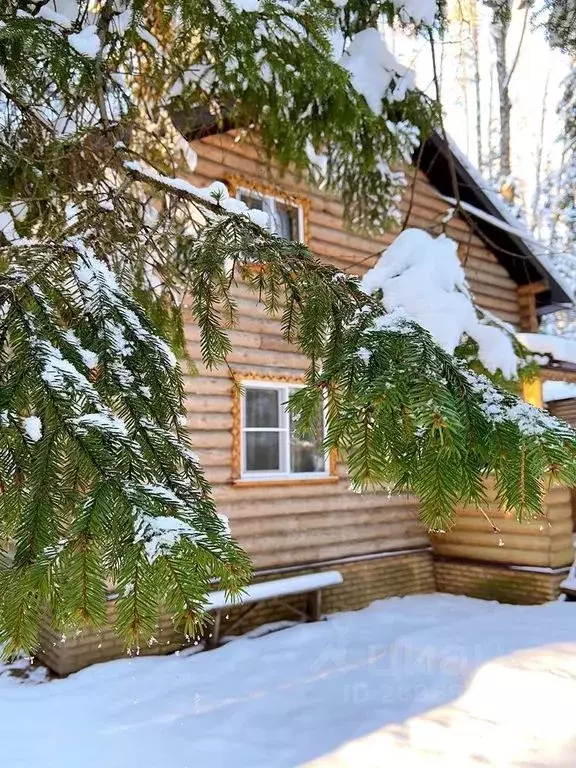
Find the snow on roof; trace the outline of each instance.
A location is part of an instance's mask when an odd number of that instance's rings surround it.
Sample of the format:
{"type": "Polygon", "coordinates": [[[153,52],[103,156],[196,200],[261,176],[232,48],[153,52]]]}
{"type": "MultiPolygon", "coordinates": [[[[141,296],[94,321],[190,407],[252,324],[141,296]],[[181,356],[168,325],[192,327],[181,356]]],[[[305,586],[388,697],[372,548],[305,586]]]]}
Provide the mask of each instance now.
{"type": "MultiPolygon", "coordinates": [[[[519,237],[524,238],[525,234],[524,230],[501,219],[471,204],[464,201],[460,201],[460,205],[464,210],[502,230],[519,237]]],[[[444,195],[440,195],[441,198],[452,205],[457,205],[458,201],[452,197],[444,195]]]]}
{"type": "Polygon", "coordinates": [[[576,383],[561,381],[548,380],[543,382],[543,399],[545,403],[561,400],[576,398],[576,383]]]}
{"type": "MultiPolygon", "coordinates": [[[[453,138],[448,136],[448,149],[471,177],[473,181],[498,211],[503,221],[466,203],[461,203],[464,209],[522,240],[536,260],[563,290],[569,296],[573,295],[572,289],[564,278],[556,269],[547,254],[545,246],[536,239],[534,235],[522,221],[514,216],[512,212],[492,185],[471,162],[469,158],[462,152],[453,138]]],[[[454,199],[450,197],[449,202],[456,203],[454,199]]]]}
{"type": "Polygon", "coordinates": [[[545,355],[550,355],[554,360],[562,362],[576,364],[576,341],[568,338],[550,334],[530,333],[518,333],[516,338],[529,350],[535,353],[545,355]]]}
{"type": "Polygon", "coordinates": [[[515,378],[517,371],[518,361],[514,352],[511,334],[501,327],[486,322],[486,318],[479,316],[470,293],[463,268],[458,257],[457,244],[443,234],[435,238],[423,230],[410,228],[403,231],[383,253],[374,267],[365,274],[362,280],[362,290],[369,295],[381,290],[383,306],[387,313],[402,312],[429,331],[437,343],[446,351],[452,354],[465,335],[475,340],[478,345],[478,356],[487,369],[494,374],[499,368],[506,378],[515,378]]]}

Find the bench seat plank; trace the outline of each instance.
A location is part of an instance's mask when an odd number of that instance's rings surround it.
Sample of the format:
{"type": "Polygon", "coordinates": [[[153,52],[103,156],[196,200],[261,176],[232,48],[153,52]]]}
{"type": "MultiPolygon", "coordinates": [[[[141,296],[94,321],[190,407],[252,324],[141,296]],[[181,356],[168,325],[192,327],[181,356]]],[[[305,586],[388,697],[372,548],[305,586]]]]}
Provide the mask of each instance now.
{"type": "Polygon", "coordinates": [[[215,611],[242,605],[246,605],[260,601],[319,590],[343,583],[343,578],[339,571],[325,571],[258,583],[247,586],[242,594],[234,601],[227,599],[225,592],[221,590],[215,591],[208,595],[207,611],[215,611]]]}

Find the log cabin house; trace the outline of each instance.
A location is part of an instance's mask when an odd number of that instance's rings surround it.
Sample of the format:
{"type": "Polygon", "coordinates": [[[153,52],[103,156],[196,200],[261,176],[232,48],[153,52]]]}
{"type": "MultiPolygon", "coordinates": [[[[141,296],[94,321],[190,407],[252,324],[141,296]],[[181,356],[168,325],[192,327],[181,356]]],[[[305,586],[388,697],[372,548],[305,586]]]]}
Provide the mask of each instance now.
{"type": "MultiPolygon", "coordinates": [[[[296,440],[282,405],[291,389],[300,385],[307,360],[282,339],[280,321],[267,315],[251,293],[240,285],[234,291],[240,322],[231,333],[230,367],[186,377],[188,425],[220,510],[229,517],[233,533],[253,559],[256,581],[336,568],[344,577],[343,585],[325,593],[324,611],[361,608],[375,599],[437,590],[526,603],[553,599],[573,557],[570,489],[553,487],[547,497],[546,517],[521,525],[492,507],[483,514],[474,509],[459,509],[457,525],[446,535],[430,537],[418,519],[418,499],[377,493],[357,494],[350,491],[344,465],[322,455],[317,445],[296,440]],[[244,384],[240,393],[234,380],[244,384]]],[[[415,175],[413,191],[409,185],[401,208],[410,225],[438,234],[442,231],[457,241],[469,282],[477,303],[520,331],[537,332],[538,316],[570,301],[558,278],[523,233],[510,223],[483,181],[456,150],[435,135],[421,147],[411,173],[415,175]],[[454,200],[453,174],[458,182],[458,196],[471,215],[446,219],[454,200]]],[[[277,234],[304,241],[315,254],[342,270],[362,275],[395,237],[394,231],[370,238],[344,229],[342,204],[337,199],[305,185],[289,173],[279,178],[262,160],[256,148],[227,132],[191,142],[199,160],[188,180],[202,187],[217,179],[248,204],[271,212],[277,234]]],[[[95,662],[120,656],[123,650],[111,631],[84,634],[63,643],[48,626],[43,629],[41,659],[61,675],[95,662]]],[[[167,652],[182,646],[182,640],[167,619],[159,629],[159,643],[145,652],[167,652]]],[[[288,617],[269,603],[252,613],[251,625],[288,617]]],[[[192,359],[200,360],[198,329],[189,317],[185,330],[192,359]]]]}

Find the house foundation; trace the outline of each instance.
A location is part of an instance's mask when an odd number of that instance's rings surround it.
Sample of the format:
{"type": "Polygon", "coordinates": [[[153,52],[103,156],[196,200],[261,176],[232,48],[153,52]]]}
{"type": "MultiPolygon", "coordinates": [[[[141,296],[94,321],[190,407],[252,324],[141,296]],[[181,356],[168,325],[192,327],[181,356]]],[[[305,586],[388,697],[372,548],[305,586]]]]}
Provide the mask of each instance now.
{"type": "Polygon", "coordinates": [[[434,554],[434,565],[436,585],[438,591],[518,604],[535,604],[556,599],[560,593],[560,585],[574,559],[572,532],[572,490],[564,486],[555,485],[546,494],[544,515],[519,523],[513,515],[502,512],[497,506],[493,492],[489,491],[489,504],[481,511],[473,507],[458,509],[455,525],[449,532],[431,537],[434,554]]]}
{"type": "MultiPolygon", "coordinates": [[[[544,516],[520,523],[498,509],[493,498],[486,509],[464,508],[458,510],[455,526],[446,534],[431,536],[431,546],[347,557],[306,564],[256,570],[254,581],[258,582],[326,570],[338,570],[343,576],[343,584],[323,592],[322,613],[360,609],[379,599],[438,591],[518,604],[534,604],[556,599],[560,592],[559,587],[574,558],[572,538],[572,494],[570,489],[556,485],[547,493],[544,516]]],[[[115,604],[112,597],[108,605],[109,625],[100,631],[84,631],[72,637],[63,638],[46,623],[41,630],[38,658],[59,675],[66,675],[94,663],[124,657],[127,652],[114,633],[115,604]]],[[[306,595],[296,595],[280,602],[272,600],[260,604],[239,622],[243,607],[233,608],[222,617],[221,638],[226,636],[226,628],[234,625],[234,634],[242,634],[264,624],[294,619],[294,609],[305,611],[306,595]]],[[[139,655],[167,654],[189,646],[198,640],[183,635],[167,616],[162,616],[154,642],[131,653],[139,655]]]]}
{"type": "MultiPolygon", "coordinates": [[[[323,613],[360,609],[376,600],[394,596],[415,594],[435,591],[434,569],[431,549],[424,548],[334,560],[302,566],[263,570],[254,574],[256,582],[326,570],[339,570],[345,582],[340,586],[325,590],[323,594],[322,609],[323,613]]],[[[155,640],[145,647],[127,651],[114,633],[115,603],[112,597],[108,605],[108,626],[100,630],[85,630],[72,636],[64,637],[52,629],[47,621],[42,625],[37,658],[57,674],[64,676],[98,662],[124,658],[128,655],[157,655],[171,653],[193,645],[199,638],[188,638],[174,626],[167,615],[161,618],[155,640]]],[[[242,634],[266,623],[295,619],[290,606],[304,611],[306,595],[296,595],[280,603],[272,600],[262,603],[234,628],[234,634],[242,634]]],[[[242,608],[233,608],[222,617],[221,636],[226,636],[226,627],[236,623],[242,608]]]]}
{"type": "Polygon", "coordinates": [[[569,567],[541,569],[524,566],[507,565],[487,562],[479,562],[462,559],[453,559],[437,558],[434,564],[437,591],[514,604],[538,604],[556,599],[560,593],[560,584],[569,571],[569,567]]]}

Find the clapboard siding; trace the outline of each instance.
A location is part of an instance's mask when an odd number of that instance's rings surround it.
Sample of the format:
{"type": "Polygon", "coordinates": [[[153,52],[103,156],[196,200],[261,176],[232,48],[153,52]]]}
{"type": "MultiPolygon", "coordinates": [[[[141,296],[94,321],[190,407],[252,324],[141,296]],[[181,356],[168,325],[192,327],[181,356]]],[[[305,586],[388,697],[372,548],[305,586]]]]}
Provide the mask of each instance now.
{"type": "MultiPolygon", "coordinates": [[[[250,554],[257,568],[299,564],[359,555],[427,546],[428,535],[419,522],[417,502],[412,498],[372,494],[359,495],[350,492],[343,465],[338,465],[339,482],[282,485],[254,484],[244,485],[232,483],[233,419],[233,387],[228,369],[205,371],[200,364],[198,376],[185,376],[187,423],[221,511],[229,516],[235,536],[250,554]]],[[[334,198],[303,186],[292,173],[274,180],[255,147],[235,142],[231,135],[208,137],[194,144],[198,157],[197,171],[190,177],[194,184],[205,185],[216,179],[242,178],[247,182],[272,186],[308,199],[307,244],[321,259],[349,272],[361,274],[374,264],[380,252],[395,238],[392,232],[375,238],[347,231],[343,223],[343,205],[334,198]]],[[[234,372],[283,376],[303,375],[307,360],[283,340],[279,319],[268,316],[245,285],[234,286],[233,295],[238,309],[237,326],[229,332],[232,345],[229,363],[234,372]]],[[[479,303],[513,324],[518,322],[518,302],[515,284],[464,221],[455,218],[447,227],[447,234],[458,241],[471,286],[479,303]]],[[[410,222],[439,234],[441,221],[448,207],[423,175],[418,172],[410,222]]],[[[200,360],[199,332],[191,317],[186,317],[185,336],[192,359],[200,360]]],[[[401,205],[405,214],[409,207],[408,198],[401,205]]]]}

